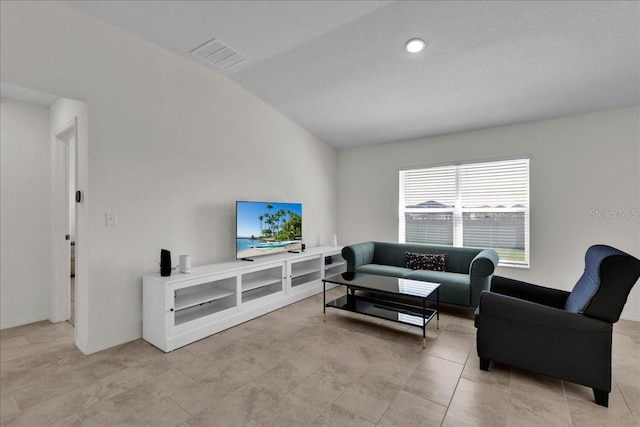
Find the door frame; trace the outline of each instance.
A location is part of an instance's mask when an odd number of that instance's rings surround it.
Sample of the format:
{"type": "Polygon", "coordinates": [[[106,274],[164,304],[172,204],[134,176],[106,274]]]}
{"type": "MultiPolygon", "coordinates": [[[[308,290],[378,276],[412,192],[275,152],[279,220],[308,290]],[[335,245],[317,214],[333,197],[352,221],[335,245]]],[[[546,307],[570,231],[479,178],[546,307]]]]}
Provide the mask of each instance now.
{"type": "MultiPolygon", "coordinates": [[[[70,234],[69,226],[70,206],[69,181],[73,179],[77,185],[78,117],[76,115],[60,129],[54,132],[52,140],[52,176],[51,183],[52,205],[52,276],[51,303],[51,314],[50,321],[55,322],[60,322],[68,320],[70,316],[70,241],[65,239],[65,236],[70,234]],[[76,164],[74,176],[70,177],[69,168],[70,156],[72,148],[75,152],[73,158],[76,164]],[[70,138],[74,138],[73,148],[70,145],[70,138]]],[[[77,223],[77,205],[74,203],[75,217],[77,223]]],[[[78,250],[78,241],[76,241],[76,253],[78,250]]],[[[77,311],[77,297],[76,299],[76,313],[77,311]]]]}

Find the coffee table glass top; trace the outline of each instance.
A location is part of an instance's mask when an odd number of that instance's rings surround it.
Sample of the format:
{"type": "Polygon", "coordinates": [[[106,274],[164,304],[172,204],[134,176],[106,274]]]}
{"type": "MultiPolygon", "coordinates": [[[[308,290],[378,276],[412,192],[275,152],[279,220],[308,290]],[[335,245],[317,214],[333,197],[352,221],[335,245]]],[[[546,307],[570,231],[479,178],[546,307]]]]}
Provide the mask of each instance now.
{"type": "Polygon", "coordinates": [[[438,288],[441,284],[430,282],[377,275],[347,272],[324,278],[324,282],[337,284],[346,286],[350,288],[376,291],[394,294],[402,294],[426,298],[438,288]]]}

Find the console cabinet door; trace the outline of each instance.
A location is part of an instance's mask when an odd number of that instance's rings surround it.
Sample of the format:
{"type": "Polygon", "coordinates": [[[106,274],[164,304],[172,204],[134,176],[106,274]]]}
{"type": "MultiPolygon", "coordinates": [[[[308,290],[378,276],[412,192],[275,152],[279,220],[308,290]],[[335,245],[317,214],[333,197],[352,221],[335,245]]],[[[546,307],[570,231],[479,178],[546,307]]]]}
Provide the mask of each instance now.
{"type": "Polygon", "coordinates": [[[236,273],[196,279],[171,282],[167,284],[166,303],[168,308],[167,319],[167,329],[170,333],[208,323],[213,319],[237,311],[238,277],[236,273]]]}
{"type": "Polygon", "coordinates": [[[249,304],[253,305],[271,296],[282,294],[284,287],[285,279],[284,272],[285,264],[282,262],[266,265],[248,269],[244,269],[240,275],[241,305],[249,304]]]}
{"type": "Polygon", "coordinates": [[[289,263],[289,286],[291,291],[294,292],[300,287],[319,281],[322,277],[322,268],[323,258],[321,254],[317,254],[306,257],[293,259],[289,263]]]}

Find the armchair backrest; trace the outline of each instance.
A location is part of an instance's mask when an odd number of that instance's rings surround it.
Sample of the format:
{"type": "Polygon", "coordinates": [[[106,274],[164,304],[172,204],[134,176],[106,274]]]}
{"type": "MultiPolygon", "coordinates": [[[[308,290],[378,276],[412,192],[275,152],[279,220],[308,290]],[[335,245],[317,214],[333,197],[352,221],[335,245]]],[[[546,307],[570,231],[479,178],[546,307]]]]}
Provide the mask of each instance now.
{"type": "Polygon", "coordinates": [[[617,322],[631,290],[640,276],[640,260],[626,253],[612,247],[604,245],[593,245],[587,251],[585,257],[585,270],[566,301],[565,310],[570,312],[579,313],[613,323],[617,322]]]}

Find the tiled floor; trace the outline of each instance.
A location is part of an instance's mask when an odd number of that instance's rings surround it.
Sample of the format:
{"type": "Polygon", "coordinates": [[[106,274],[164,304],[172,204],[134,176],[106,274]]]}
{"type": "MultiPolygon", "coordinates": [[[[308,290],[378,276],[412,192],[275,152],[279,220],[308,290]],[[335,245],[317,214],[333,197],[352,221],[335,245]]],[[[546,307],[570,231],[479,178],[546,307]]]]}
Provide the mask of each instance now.
{"type": "Polygon", "coordinates": [[[300,426],[450,426],[473,425],[502,426],[637,426],[640,419],[640,323],[624,321],[615,324],[613,366],[614,380],[609,409],[594,405],[591,389],[494,364],[490,372],[479,371],[475,347],[475,332],[470,311],[445,311],[441,317],[440,330],[429,324],[427,349],[421,349],[421,330],[336,311],[328,311],[326,324],[321,321],[321,294],[167,354],[140,340],[84,357],[73,345],[73,329],[68,323],[53,324],[45,322],[4,330],[0,334],[0,423],[4,426],[91,426],[98,425],[193,426],[202,425],[263,427],[300,426]]]}

